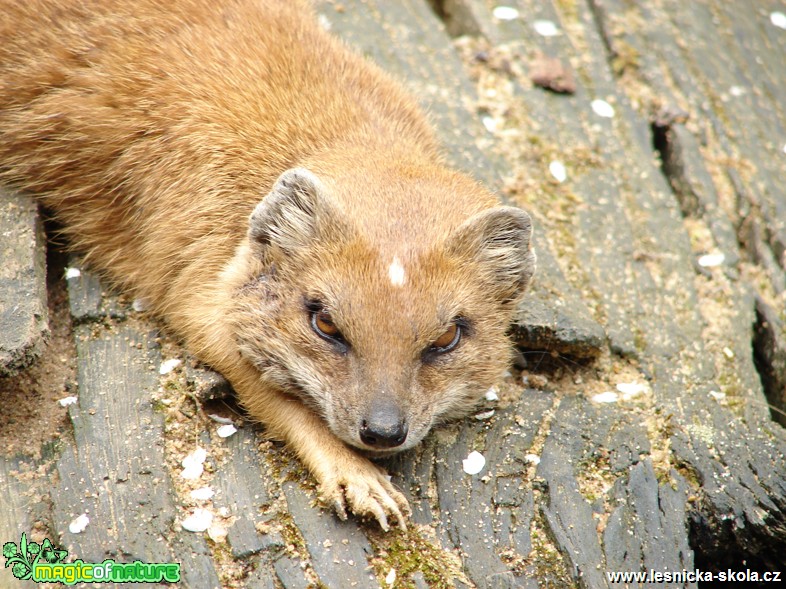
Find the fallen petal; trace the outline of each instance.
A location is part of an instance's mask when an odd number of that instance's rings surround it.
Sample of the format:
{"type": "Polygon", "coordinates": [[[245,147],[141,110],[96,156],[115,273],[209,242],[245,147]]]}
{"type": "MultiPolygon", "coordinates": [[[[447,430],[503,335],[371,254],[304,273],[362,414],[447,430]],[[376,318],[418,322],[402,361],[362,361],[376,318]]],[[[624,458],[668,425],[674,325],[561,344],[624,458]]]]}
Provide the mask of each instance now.
{"type": "Polygon", "coordinates": [[[89,523],[89,518],[86,514],[82,514],[70,522],[68,528],[70,532],[74,534],[78,534],[84,531],[87,527],[89,523]]]}
{"type": "Polygon", "coordinates": [[[191,515],[181,522],[181,525],[185,530],[193,532],[204,532],[212,525],[213,515],[210,511],[203,509],[195,509],[192,515],[191,515]]]}
{"type": "Polygon", "coordinates": [[[594,112],[599,116],[606,118],[613,118],[615,115],[615,110],[611,104],[604,100],[598,99],[592,101],[591,106],[594,112]]]}
{"type": "Polygon", "coordinates": [[[619,400],[619,396],[616,392],[608,391],[595,395],[590,399],[594,402],[599,403],[614,403],[619,400]]]}
{"type": "Polygon", "coordinates": [[[513,20],[519,17],[519,11],[515,8],[507,6],[498,6],[493,9],[492,13],[494,17],[499,20],[513,20]]]}
{"type": "Polygon", "coordinates": [[[477,474],[481,472],[485,466],[486,460],[483,455],[476,451],[472,451],[462,462],[464,472],[471,475],[477,474]]]}

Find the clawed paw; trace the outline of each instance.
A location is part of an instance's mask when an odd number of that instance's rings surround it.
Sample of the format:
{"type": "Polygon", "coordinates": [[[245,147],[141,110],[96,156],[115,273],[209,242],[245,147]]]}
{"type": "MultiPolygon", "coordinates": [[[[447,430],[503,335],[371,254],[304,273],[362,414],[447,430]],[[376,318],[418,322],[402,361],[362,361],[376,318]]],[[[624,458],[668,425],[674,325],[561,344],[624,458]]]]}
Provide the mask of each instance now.
{"type": "Polygon", "coordinates": [[[390,483],[384,470],[364,459],[358,457],[357,462],[342,473],[333,473],[322,480],[319,486],[320,501],[333,507],[341,519],[347,519],[347,510],[361,517],[371,517],[377,520],[383,530],[388,531],[390,527],[389,520],[393,520],[402,530],[406,530],[406,518],[411,512],[405,496],[390,483]]]}

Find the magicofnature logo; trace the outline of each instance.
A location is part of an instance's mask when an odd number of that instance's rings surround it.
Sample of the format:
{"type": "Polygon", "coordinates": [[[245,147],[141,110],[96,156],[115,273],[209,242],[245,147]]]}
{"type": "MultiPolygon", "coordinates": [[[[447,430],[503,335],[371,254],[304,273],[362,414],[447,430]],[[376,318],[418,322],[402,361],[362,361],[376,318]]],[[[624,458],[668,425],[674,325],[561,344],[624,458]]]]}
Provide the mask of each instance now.
{"type": "Polygon", "coordinates": [[[13,575],[19,580],[31,580],[35,582],[57,582],[69,585],[87,582],[142,583],[180,582],[180,563],[147,563],[139,561],[128,563],[118,563],[109,558],[100,563],[86,563],[80,559],[67,563],[63,561],[69,552],[54,546],[48,538],[41,543],[29,542],[23,532],[18,548],[15,542],[6,542],[2,548],[6,568],[10,567],[13,575]]]}

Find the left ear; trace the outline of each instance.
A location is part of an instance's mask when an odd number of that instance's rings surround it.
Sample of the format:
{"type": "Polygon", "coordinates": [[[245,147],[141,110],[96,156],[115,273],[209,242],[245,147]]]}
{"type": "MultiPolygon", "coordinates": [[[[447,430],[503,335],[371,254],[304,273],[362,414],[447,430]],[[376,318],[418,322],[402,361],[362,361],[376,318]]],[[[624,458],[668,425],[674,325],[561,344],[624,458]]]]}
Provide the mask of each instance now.
{"type": "Polygon", "coordinates": [[[317,243],[331,240],[349,234],[349,229],[334,206],[329,194],[318,177],[310,171],[303,168],[293,168],[282,173],[267,196],[257,205],[249,219],[248,237],[250,242],[261,255],[268,255],[272,252],[278,252],[288,256],[296,256],[317,243]]]}
{"type": "Polygon", "coordinates": [[[530,246],[532,228],[531,217],[523,210],[513,207],[495,207],[481,212],[467,220],[450,235],[446,243],[448,253],[474,261],[482,274],[494,288],[493,295],[499,300],[506,303],[518,300],[523,294],[529,284],[535,269],[536,257],[530,246]]]}

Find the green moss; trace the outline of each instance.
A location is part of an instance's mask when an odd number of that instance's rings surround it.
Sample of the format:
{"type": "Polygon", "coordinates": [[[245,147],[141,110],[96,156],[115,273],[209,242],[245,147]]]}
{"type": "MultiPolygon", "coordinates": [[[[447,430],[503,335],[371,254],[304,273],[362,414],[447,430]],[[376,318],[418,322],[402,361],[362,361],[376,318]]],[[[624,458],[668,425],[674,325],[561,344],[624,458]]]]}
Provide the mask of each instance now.
{"type": "Polygon", "coordinates": [[[717,378],[717,382],[722,392],[726,395],[729,406],[734,406],[742,391],[742,383],[734,368],[733,363],[729,362],[724,364],[721,368],[717,378]]]}
{"type": "Polygon", "coordinates": [[[62,439],[53,439],[44,442],[41,447],[41,457],[42,461],[45,461],[57,458],[60,456],[65,446],[64,445],[62,439]]]}
{"type": "Polygon", "coordinates": [[[226,542],[215,542],[208,538],[206,541],[211,552],[213,560],[216,564],[216,570],[222,587],[238,587],[242,579],[248,575],[250,568],[248,563],[236,559],[232,554],[230,545],[226,542]]]}
{"type": "Polygon", "coordinates": [[[288,447],[279,447],[272,450],[268,450],[264,453],[268,459],[267,462],[275,479],[281,483],[288,482],[292,482],[297,483],[300,487],[315,493],[318,491],[316,480],[311,473],[296,456],[292,453],[288,447]]]}
{"type": "Polygon", "coordinates": [[[538,147],[543,145],[543,142],[540,136],[536,135],[529,135],[526,139],[527,142],[534,147],[538,147]]]}
{"type": "Polygon", "coordinates": [[[308,561],[309,555],[306,543],[299,529],[295,523],[290,513],[286,512],[280,512],[275,519],[279,526],[279,531],[284,542],[284,545],[293,550],[302,561],[308,561]]]}
{"type": "Polygon", "coordinates": [[[180,393],[188,393],[187,388],[182,385],[179,381],[172,379],[166,381],[163,385],[164,389],[175,392],[180,393]]]}
{"type": "Polygon", "coordinates": [[[677,472],[685,479],[692,490],[696,491],[700,489],[702,485],[700,476],[695,468],[691,465],[685,462],[679,462],[675,463],[674,467],[677,472]]]}
{"type": "Polygon", "coordinates": [[[719,95],[709,86],[706,86],[701,89],[710,102],[712,109],[712,111],[723,124],[726,128],[734,128],[735,124],[731,118],[730,118],[723,101],[719,95]]]}
{"type": "Polygon", "coordinates": [[[614,44],[614,48],[615,54],[611,61],[611,66],[613,71],[616,76],[620,76],[626,73],[638,71],[640,67],[640,55],[637,49],[625,41],[617,40],[614,44]]]}
{"type": "Polygon", "coordinates": [[[164,414],[168,413],[169,406],[164,403],[162,399],[153,399],[152,403],[152,407],[155,412],[164,413],[164,414]]]}
{"type": "Polygon", "coordinates": [[[531,534],[532,552],[527,560],[535,567],[538,583],[541,588],[559,588],[576,586],[561,553],[556,547],[555,543],[547,532],[549,528],[542,512],[538,512],[532,523],[531,534]]]}
{"type": "Polygon", "coordinates": [[[646,351],[647,343],[646,337],[644,331],[638,326],[633,326],[634,345],[636,350],[643,354],[646,351]]]}
{"type": "Polygon", "coordinates": [[[378,578],[382,581],[392,568],[396,571],[397,579],[396,586],[411,589],[415,587],[410,578],[417,572],[421,572],[429,587],[433,589],[451,589],[455,586],[453,579],[463,578],[460,563],[453,554],[445,551],[442,547],[428,539],[420,530],[413,526],[407,532],[397,531],[378,537],[374,542],[377,555],[373,564],[378,578]]]}
{"type": "Polygon", "coordinates": [[[579,22],[579,14],[576,0],[557,0],[556,4],[561,15],[564,21],[575,22],[579,22]]]}

